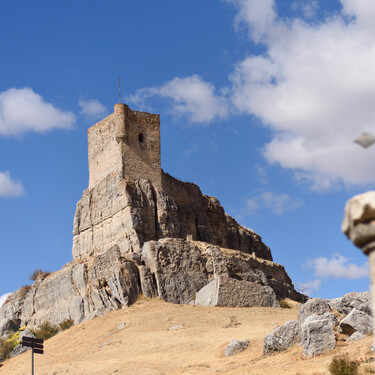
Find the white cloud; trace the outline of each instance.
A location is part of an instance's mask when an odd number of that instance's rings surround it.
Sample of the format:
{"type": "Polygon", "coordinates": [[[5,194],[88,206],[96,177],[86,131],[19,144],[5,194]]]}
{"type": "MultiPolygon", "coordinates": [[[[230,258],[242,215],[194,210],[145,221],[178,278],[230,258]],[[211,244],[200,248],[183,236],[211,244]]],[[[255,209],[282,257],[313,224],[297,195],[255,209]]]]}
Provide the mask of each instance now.
{"type": "Polygon", "coordinates": [[[13,136],[32,131],[42,133],[57,128],[70,129],[73,125],[75,121],[75,116],[70,112],[63,111],[57,108],[53,104],[47,102],[30,88],[22,88],[20,89],[12,88],[0,93],[0,135],[9,136],[13,136]]]}
{"type": "Polygon", "coordinates": [[[339,254],[335,254],[329,259],[324,257],[316,258],[312,260],[308,261],[308,266],[314,269],[314,273],[316,277],[321,278],[326,278],[331,277],[337,279],[357,279],[369,276],[368,263],[366,262],[359,266],[353,263],[350,263],[350,259],[347,258],[339,254]]]}
{"type": "Polygon", "coordinates": [[[345,185],[365,185],[375,182],[375,163],[369,162],[375,159],[375,146],[365,150],[352,142],[363,132],[375,133],[375,44],[375,1],[361,0],[341,0],[342,8],[328,16],[319,19],[315,17],[318,6],[317,0],[304,0],[297,3],[307,22],[300,17],[284,19],[277,14],[276,0],[224,0],[237,8],[236,25],[245,25],[249,31],[249,35],[254,42],[263,44],[264,51],[257,55],[250,55],[238,62],[229,78],[232,86],[230,90],[221,90],[221,96],[216,94],[214,86],[196,75],[183,78],[177,77],[161,86],[139,90],[130,98],[133,103],[139,104],[152,97],[160,97],[171,100],[171,113],[186,116],[190,122],[208,123],[214,119],[227,117],[230,107],[231,113],[245,113],[257,116],[263,124],[272,130],[271,141],[264,146],[263,153],[266,160],[294,172],[296,179],[316,190],[324,190],[345,185]]]}
{"type": "Polygon", "coordinates": [[[373,21],[375,16],[375,4],[373,1],[365,0],[340,0],[343,6],[343,13],[350,17],[355,18],[356,27],[362,32],[370,35],[374,35],[375,31],[375,26],[373,21]]]}
{"type": "Polygon", "coordinates": [[[236,26],[243,24],[247,25],[249,28],[249,32],[253,39],[257,42],[261,41],[267,34],[269,29],[274,25],[276,16],[274,0],[225,0],[226,2],[231,3],[238,9],[238,12],[235,20],[236,26]]]}
{"type": "Polygon", "coordinates": [[[254,167],[260,183],[264,185],[266,185],[268,182],[268,177],[266,169],[261,164],[257,163],[255,163],[254,167]]]}
{"type": "Polygon", "coordinates": [[[278,215],[283,214],[281,213],[292,211],[297,209],[302,206],[302,202],[294,199],[287,194],[280,194],[268,191],[269,192],[264,192],[246,201],[246,210],[249,215],[260,209],[264,208],[278,215]]]}
{"type": "Polygon", "coordinates": [[[79,101],[79,105],[81,109],[81,113],[87,117],[92,118],[98,118],[100,117],[107,111],[105,106],[97,100],[95,99],[88,100],[84,99],[80,99],[79,101]]]}
{"type": "Polygon", "coordinates": [[[3,305],[9,295],[13,294],[11,293],[5,293],[7,294],[2,294],[4,295],[0,296],[0,307],[3,305]]]}
{"type": "Polygon", "coordinates": [[[139,90],[132,96],[128,99],[132,104],[143,105],[146,100],[152,97],[160,97],[171,100],[171,114],[179,116],[186,116],[190,122],[197,123],[207,123],[216,118],[225,118],[228,112],[226,100],[223,97],[215,95],[213,85],[204,81],[197,75],[191,75],[193,76],[181,78],[177,77],[159,87],[144,88],[139,90]]]}
{"type": "Polygon", "coordinates": [[[0,172],[0,197],[16,197],[24,195],[25,191],[23,186],[21,182],[13,179],[11,177],[10,172],[6,171],[2,172],[0,172]]]}
{"type": "Polygon", "coordinates": [[[292,4],[292,9],[296,11],[301,11],[304,17],[310,19],[308,18],[312,18],[316,15],[318,8],[319,10],[319,5],[317,1],[316,0],[312,0],[308,1],[298,0],[299,1],[294,1],[292,4]]]}
{"type": "Polygon", "coordinates": [[[375,63],[375,2],[364,0],[342,0],[343,7],[342,11],[321,21],[307,23],[300,19],[284,21],[275,14],[275,1],[233,0],[238,9],[238,18],[247,23],[252,39],[264,43],[266,51],[261,55],[249,56],[237,64],[231,76],[233,106],[240,112],[257,115],[264,124],[273,130],[272,140],[265,146],[264,156],[271,163],[277,163],[298,173],[298,177],[316,189],[330,188],[338,184],[366,184],[375,182],[375,163],[369,162],[375,159],[375,146],[365,151],[352,141],[364,131],[375,133],[375,63]]]}
{"type": "Polygon", "coordinates": [[[351,280],[369,277],[368,263],[366,262],[361,265],[358,265],[349,261],[351,260],[338,253],[334,253],[330,258],[324,257],[320,257],[313,259],[307,261],[307,267],[312,268],[314,273],[315,279],[308,281],[309,282],[298,283],[297,287],[300,292],[311,296],[314,292],[319,289],[323,282],[329,279],[347,279],[351,280]]]}

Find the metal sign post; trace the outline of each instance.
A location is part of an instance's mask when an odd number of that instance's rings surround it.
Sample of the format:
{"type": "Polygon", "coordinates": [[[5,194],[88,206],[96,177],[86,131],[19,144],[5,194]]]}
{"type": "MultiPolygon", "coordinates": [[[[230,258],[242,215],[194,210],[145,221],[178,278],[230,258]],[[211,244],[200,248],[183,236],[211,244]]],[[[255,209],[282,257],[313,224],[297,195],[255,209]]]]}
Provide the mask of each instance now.
{"type": "Polygon", "coordinates": [[[34,375],[34,350],[33,346],[31,350],[32,352],[32,375],[34,375]]]}
{"type": "Polygon", "coordinates": [[[24,336],[23,338],[22,336],[22,346],[25,347],[31,347],[32,361],[31,365],[32,369],[32,375],[34,375],[34,353],[38,354],[42,354],[44,353],[43,340],[41,339],[33,338],[24,336]]]}

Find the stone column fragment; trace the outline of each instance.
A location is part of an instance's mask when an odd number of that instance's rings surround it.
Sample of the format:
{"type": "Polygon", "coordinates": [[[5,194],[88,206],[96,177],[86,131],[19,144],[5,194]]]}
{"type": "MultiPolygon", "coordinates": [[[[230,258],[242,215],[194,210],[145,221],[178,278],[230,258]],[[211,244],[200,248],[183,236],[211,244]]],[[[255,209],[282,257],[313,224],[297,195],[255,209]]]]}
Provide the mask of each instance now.
{"type": "Polygon", "coordinates": [[[345,214],[342,226],[342,230],[352,242],[364,252],[369,258],[369,264],[371,284],[372,302],[372,311],[375,312],[375,231],[375,191],[369,191],[369,192],[355,196],[346,203],[345,214]]]}

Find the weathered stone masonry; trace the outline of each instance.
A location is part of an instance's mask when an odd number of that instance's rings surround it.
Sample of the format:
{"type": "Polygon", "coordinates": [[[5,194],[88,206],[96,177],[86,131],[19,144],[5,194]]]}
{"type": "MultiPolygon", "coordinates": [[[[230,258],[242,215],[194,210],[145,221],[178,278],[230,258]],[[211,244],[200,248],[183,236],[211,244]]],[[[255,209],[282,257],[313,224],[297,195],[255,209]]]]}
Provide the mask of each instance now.
{"type": "Polygon", "coordinates": [[[115,172],[121,174],[122,178],[129,181],[136,181],[142,179],[146,179],[158,186],[161,186],[160,129],[160,119],[159,115],[136,111],[131,110],[127,105],[118,102],[115,106],[113,113],[93,126],[88,131],[88,148],[89,170],[90,179],[89,182],[89,188],[93,188],[97,183],[110,174],[115,172]]]}

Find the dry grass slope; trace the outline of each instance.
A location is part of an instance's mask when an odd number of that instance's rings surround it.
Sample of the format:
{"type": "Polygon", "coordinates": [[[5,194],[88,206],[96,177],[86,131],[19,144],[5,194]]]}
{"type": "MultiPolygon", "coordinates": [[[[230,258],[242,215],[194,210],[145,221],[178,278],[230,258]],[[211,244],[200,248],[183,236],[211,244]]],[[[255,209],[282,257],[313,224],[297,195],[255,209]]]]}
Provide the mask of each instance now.
{"type": "MultiPolygon", "coordinates": [[[[61,333],[45,342],[45,354],[36,356],[36,374],[41,375],[58,375],[62,374],[81,375],[157,375],[185,374],[194,375],[214,374],[247,375],[269,374],[298,375],[329,374],[328,367],[334,355],[340,355],[346,353],[353,359],[365,361],[373,355],[369,351],[373,336],[350,344],[341,342],[338,348],[333,351],[311,359],[303,359],[301,347],[296,346],[285,352],[263,357],[262,352],[263,339],[275,326],[296,318],[298,314],[298,305],[290,301],[291,309],[259,308],[224,308],[178,305],[169,304],[158,299],[148,299],[142,298],[129,309],[112,312],[104,316],[71,328],[61,333]],[[250,339],[249,348],[240,354],[230,357],[224,357],[225,346],[233,339],[250,339]],[[117,327],[123,322],[127,323],[124,329],[118,331],[117,327]],[[234,316],[238,324],[230,324],[234,316]],[[171,330],[169,328],[179,325],[183,327],[171,330]]],[[[6,361],[0,369],[0,375],[25,375],[30,373],[30,352],[10,360],[6,361]]]]}

